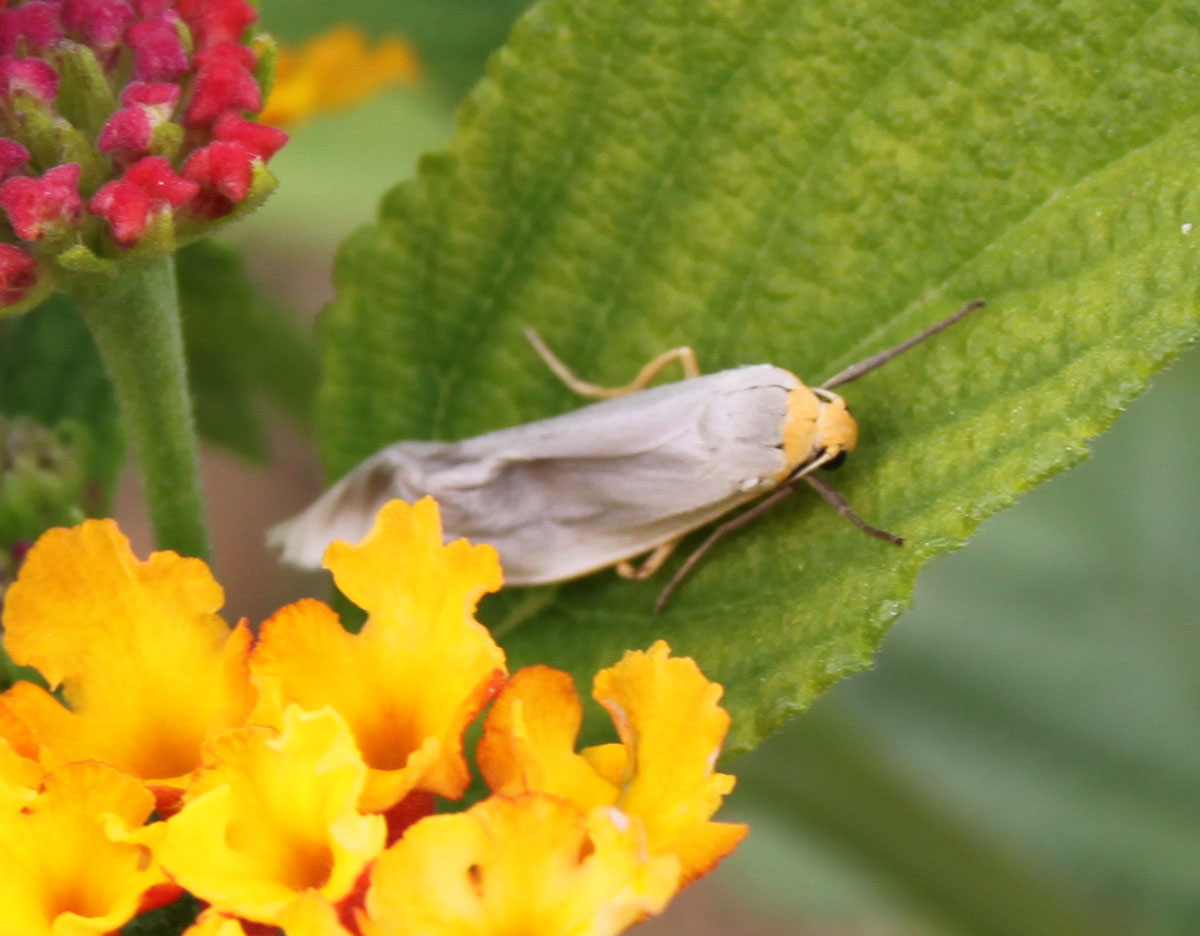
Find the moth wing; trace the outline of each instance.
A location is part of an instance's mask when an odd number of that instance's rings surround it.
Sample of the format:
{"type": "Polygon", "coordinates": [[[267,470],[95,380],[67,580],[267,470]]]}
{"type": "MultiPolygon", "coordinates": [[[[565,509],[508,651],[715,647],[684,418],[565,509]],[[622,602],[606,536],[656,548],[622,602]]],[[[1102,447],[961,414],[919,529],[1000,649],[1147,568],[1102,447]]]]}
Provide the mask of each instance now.
{"type": "Polygon", "coordinates": [[[298,517],[272,530],[271,541],[292,564],[316,567],[332,539],[360,540],[367,533],[378,510],[392,497],[412,501],[429,494],[439,502],[446,537],[491,543],[499,551],[508,583],[531,584],[574,578],[640,553],[694,529],[774,485],[784,464],[780,444],[787,393],[800,383],[789,372],[766,364],[713,374],[588,406],[570,413],[452,443],[405,442],[390,446],[360,464],[298,517]]]}
{"type": "Polygon", "coordinates": [[[445,463],[444,450],[453,448],[453,444],[412,442],[389,446],[369,457],[344,476],[300,514],[271,528],[267,535],[268,545],[277,550],[283,562],[303,568],[320,568],[327,547],[335,540],[357,543],[367,536],[381,507],[394,498],[414,502],[425,495],[425,479],[428,473],[438,471],[445,463]]]}

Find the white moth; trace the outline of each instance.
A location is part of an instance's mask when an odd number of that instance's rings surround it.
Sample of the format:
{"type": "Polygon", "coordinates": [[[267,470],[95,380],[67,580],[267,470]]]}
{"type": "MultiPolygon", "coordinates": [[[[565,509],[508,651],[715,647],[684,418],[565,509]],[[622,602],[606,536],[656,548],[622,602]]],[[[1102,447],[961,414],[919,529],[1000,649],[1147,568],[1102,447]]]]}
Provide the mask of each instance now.
{"type": "Polygon", "coordinates": [[[903,343],[851,366],[813,389],[789,371],[772,365],[752,365],[700,376],[691,348],[677,348],[656,357],[624,388],[602,388],[581,381],[529,330],[526,336],[553,371],[576,392],[605,400],[568,413],[454,442],[398,442],[361,462],[299,515],[269,531],[269,540],[288,564],[319,568],[326,547],[335,539],[356,542],[365,537],[382,505],[395,498],[411,502],[429,494],[439,503],[447,541],[461,537],[493,545],[499,552],[507,584],[531,585],[572,579],[613,565],[624,578],[644,578],[656,572],[685,534],[771,491],[758,505],[718,527],[671,579],[655,606],[657,610],[717,539],[749,522],[804,482],[867,534],[900,544],[900,538],[863,523],[831,486],[811,474],[819,467],[835,467],[857,444],[858,428],[845,403],[831,388],[852,381],[984,305],[979,300],[903,343]],[[688,379],[651,388],[646,386],[672,361],[680,360],[688,379]],[[638,567],[628,560],[649,553],[638,567]]]}

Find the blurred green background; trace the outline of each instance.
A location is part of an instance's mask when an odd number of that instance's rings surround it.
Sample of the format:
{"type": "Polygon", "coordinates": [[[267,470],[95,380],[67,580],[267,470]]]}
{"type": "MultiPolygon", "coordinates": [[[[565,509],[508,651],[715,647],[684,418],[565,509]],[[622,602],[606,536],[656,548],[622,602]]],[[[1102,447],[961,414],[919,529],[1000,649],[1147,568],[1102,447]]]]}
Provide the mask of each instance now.
{"type": "MultiPolygon", "coordinates": [[[[724,816],[752,822],[753,834],[735,857],[641,932],[823,934],[1018,933],[1038,905],[1047,934],[1078,912],[1096,921],[1095,933],[1200,934],[1200,541],[1200,435],[1195,431],[1200,393],[1200,355],[1194,349],[1158,378],[1081,466],[1025,496],[1019,505],[987,522],[966,550],[932,562],[919,583],[913,608],[890,632],[873,671],[846,680],[753,755],[729,765],[741,782],[724,816]]],[[[334,7],[307,0],[263,0],[265,24],[284,40],[297,41],[339,21],[359,22],[373,36],[399,32],[415,41],[429,74],[421,86],[387,93],[359,108],[294,129],[294,140],[272,164],[283,183],[267,207],[232,233],[258,273],[302,316],[313,316],[326,298],[331,253],[344,234],[371,217],[380,193],[411,173],[419,154],[452,134],[454,106],[524,4],[513,0],[412,0],[402,4],[347,0],[334,7]]]]}

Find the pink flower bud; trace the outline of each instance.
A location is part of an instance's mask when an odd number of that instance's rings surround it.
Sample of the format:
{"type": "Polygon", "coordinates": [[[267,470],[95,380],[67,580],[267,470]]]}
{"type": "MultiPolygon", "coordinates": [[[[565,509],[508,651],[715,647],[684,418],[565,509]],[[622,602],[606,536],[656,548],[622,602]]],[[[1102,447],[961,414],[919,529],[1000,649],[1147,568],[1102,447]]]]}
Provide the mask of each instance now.
{"type": "Polygon", "coordinates": [[[213,126],[214,140],[237,143],[254,156],[266,162],[288,141],[288,134],[279,129],[247,120],[235,111],[227,111],[217,118],[213,126]]]}
{"type": "Polygon", "coordinates": [[[62,23],[66,30],[79,36],[86,45],[97,51],[105,51],[117,46],[134,16],[132,8],[122,0],[65,0],[62,9],[62,23]]]}
{"type": "Polygon", "coordinates": [[[151,198],[140,186],[121,180],[114,180],[103,185],[88,202],[88,210],[93,214],[107,221],[113,238],[123,246],[130,246],[143,234],[147,225],[151,209],[151,198]]]}
{"type": "Polygon", "coordinates": [[[146,157],[129,168],[122,177],[124,181],[137,185],[147,192],[156,204],[166,203],[174,207],[178,207],[193,198],[200,191],[200,186],[195,182],[184,178],[174,172],[169,161],[161,157],[146,157]]]}
{"type": "Polygon", "coordinates": [[[27,163],[30,158],[30,153],[25,147],[16,141],[6,138],[0,138],[0,179],[6,178],[19,168],[27,163]]]}
{"type": "Polygon", "coordinates": [[[225,61],[220,61],[201,67],[196,74],[192,92],[192,99],[185,116],[185,123],[192,128],[206,126],[224,111],[233,109],[257,112],[262,106],[261,89],[251,73],[243,66],[225,61]]]}
{"type": "Polygon", "coordinates": [[[181,15],[192,31],[197,49],[204,49],[220,43],[239,43],[247,27],[257,20],[257,13],[246,0],[179,0],[177,7],[181,15]]]}
{"type": "Polygon", "coordinates": [[[35,241],[49,234],[58,233],[82,219],[82,201],[77,191],[80,173],[79,164],[70,163],[55,167],[47,171],[40,179],[23,176],[14,176],[0,184],[0,208],[6,213],[17,236],[24,240],[35,241]]]}
{"type": "Polygon", "coordinates": [[[144,234],[152,213],[181,205],[193,198],[200,190],[200,185],[175,174],[168,161],[159,157],[146,157],[130,167],[121,179],[106,183],[90,200],[87,210],[107,221],[113,238],[123,246],[131,246],[144,234]]]}
{"type": "Polygon", "coordinates": [[[253,70],[257,61],[255,53],[252,48],[231,42],[218,44],[198,51],[193,55],[193,66],[195,70],[218,63],[228,63],[241,66],[249,71],[253,70]]]}
{"type": "Polygon", "coordinates": [[[122,92],[121,103],[125,106],[139,105],[154,108],[167,108],[168,116],[179,101],[181,91],[178,85],[170,83],[148,83],[135,81],[129,83],[122,92]]]}
{"type": "Polygon", "coordinates": [[[165,19],[139,21],[130,27],[126,35],[126,41],[134,49],[134,73],[137,80],[147,82],[176,79],[188,71],[188,57],[175,24],[165,19]]]}
{"type": "Polygon", "coordinates": [[[150,117],[145,108],[136,105],[123,108],[113,113],[103,127],[97,141],[97,148],[102,152],[108,153],[120,164],[127,164],[147,154],[151,143],[153,129],[150,117]]]}
{"type": "Polygon", "coordinates": [[[47,0],[32,0],[10,11],[20,15],[22,33],[28,47],[39,49],[47,48],[64,38],[60,21],[60,3],[47,0]]]}
{"type": "Polygon", "coordinates": [[[253,156],[239,144],[227,142],[215,142],[194,151],[188,158],[182,169],[183,176],[200,184],[201,190],[192,203],[192,209],[202,217],[213,219],[227,214],[248,194],[253,178],[253,156]]]}
{"type": "Polygon", "coordinates": [[[10,306],[24,298],[37,282],[38,274],[36,261],[21,248],[11,244],[0,244],[0,306],[10,306]]]}
{"type": "Polygon", "coordinates": [[[0,60],[0,97],[9,98],[19,93],[29,94],[45,102],[53,101],[57,95],[59,76],[56,70],[46,62],[36,58],[18,58],[4,55],[0,60]]]}

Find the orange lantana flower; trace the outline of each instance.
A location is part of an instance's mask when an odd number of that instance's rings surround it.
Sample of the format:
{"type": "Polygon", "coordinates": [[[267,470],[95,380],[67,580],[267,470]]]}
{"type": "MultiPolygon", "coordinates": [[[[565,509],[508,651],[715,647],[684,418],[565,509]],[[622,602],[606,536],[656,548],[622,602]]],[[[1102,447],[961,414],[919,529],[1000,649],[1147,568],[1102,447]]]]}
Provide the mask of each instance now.
{"type": "Polygon", "coordinates": [[[37,685],[20,681],[0,697],[0,701],[30,732],[47,767],[79,760],[99,760],[158,786],[167,798],[200,763],[201,743],[209,734],[243,721],[251,702],[245,662],[252,636],[244,623],[232,629],[216,613],[223,603],[223,592],[203,562],[168,552],[156,552],[145,563],[138,560],[113,520],[92,520],[70,529],[50,529],[30,550],[18,578],[6,595],[3,618],[5,648],[16,662],[36,667],[53,689],[62,686],[66,705],[37,685]]]}
{"type": "Polygon", "coordinates": [[[277,67],[274,85],[260,120],[264,123],[277,126],[292,125],[318,114],[346,107],[390,85],[413,83],[421,76],[421,69],[415,50],[411,44],[397,37],[387,37],[371,49],[361,31],[351,26],[342,25],[323,33],[296,50],[282,45],[278,51],[277,67]]]}
{"type": "Polygon", "coordinates": [[[537,666],[515,674],[493,704],[476,757],[493,795],[459,814],[431,815],[435,797],[461,798],[469,778],[462,734],[505,680],[505,655],[474,617],[476,603],[502,580],[495,550],[460,541],[444,545],[436,504],[387,504],[363,543],[332,545],[325,558],[341,591],[369,613],[361,634],[347,634],[329,606],[308,599],[284,608],[268,620],[255,647],[245,624],[232,629],[216,614],[223,595],[202,562],[163,552],[139,562],[113,523],[96,521],[43,535],[6,598],[7,647],[16,659],[37,666],[66,702],[29,683],[0,694],[0,904],[14,936],[114,932],[139,910],[187,889],[209,905],[187,936],[239,936],[272,925],[292,936],[609,936],[662,909],[677,888],[714,865],[744,835],[744,828],[710,820],[733,779],[713,771],[729,718],[717,703],[722,690],[660,642],[597,674],[594,694],[612,715],[621,742],[574,751],[583,712],[568,674],[537,666]],[[145,824],[164,788],[175,796],[158,800],[163,821],[145,824]]]}

